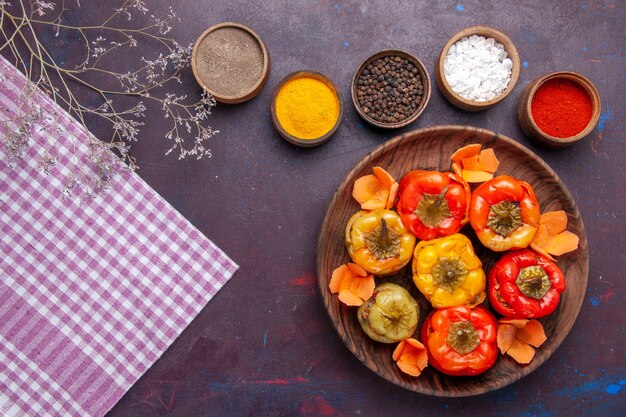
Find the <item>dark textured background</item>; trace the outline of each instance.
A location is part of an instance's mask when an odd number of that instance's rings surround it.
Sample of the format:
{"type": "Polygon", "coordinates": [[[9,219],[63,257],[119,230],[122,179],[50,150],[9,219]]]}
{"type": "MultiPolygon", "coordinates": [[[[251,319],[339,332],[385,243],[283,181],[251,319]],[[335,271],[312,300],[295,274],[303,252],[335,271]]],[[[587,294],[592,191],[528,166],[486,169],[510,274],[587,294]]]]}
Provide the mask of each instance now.
{"type": "MultiPolygon", "coordinates": [[[[482,415],[503,416],[624,415],[626,386],[624,310],[624,165],[625,6],[623,1],[465,1],[459,2],[359,1],[271,1],[146,0],[152,13],[164,13],[170,4],[183,21],[172,32],[181,43],[192,42],[206,27],[222,21],[237,21],[256,29],[267,45],[273,62],[269,81],[259,96],[242,105],[218,105],[210,119],[210,125],[221,132],[211,141],[212,159],[179,161],[164,154],[170,144],[162,137],[166,125],[155,107],[132,150],[140,166],[139,175],[241,266],[239,271],[165,353],[107,416],[327,416],[482,415]],[[587,293],[579,317],[567,339],[553,356],[533,374],[499,391],[473,398],[447,399],[422,396],[397,387],[373,374],[348,351],[334,331],[317,294],[315,276],[315,243],[324,214],[333,192],[351,167],[385,140],[406,130],[443,124],[473,125],[502,133],[529,147],[552,166],[577,200],[589,237],[590,273],[587,293]],[[363,58],[383,48],[402,48],[417,55],[426,65],[433,80],[436,56],[449,37],[460,29],[477,24],[490,25],[505,32],[517,45],[523,64],[518,84],[510,96],[491,110],[474,115],[449,106],[435,86],[429,105],[418,121],[395,133],[370,128],[358,117],[349,98],[350,79],[363,58]],[[588,76],[599,88],[603,106],[599,126],[582,142],[562,151],[542,148],[525,138],[516,121],[516,105],[524,87],[534,79],[555,70],[573,70],[588,76]],[[268,106],[273,86],[285,75],[299,69],[321,70],[340,86],[346,108],[343,121],[333,140],[317,149],[301,149],[284,142],[272,128],[268,106]]],[[[81,8],[72,12],[72,19],[97,20],[108,15],[118,1],[81,1],[81,8]]],[[[198,94],[189,73],[180,93],[198,94]]],[[[59,52],[68,50],[58,40],[51,38],[59,52]]]]}

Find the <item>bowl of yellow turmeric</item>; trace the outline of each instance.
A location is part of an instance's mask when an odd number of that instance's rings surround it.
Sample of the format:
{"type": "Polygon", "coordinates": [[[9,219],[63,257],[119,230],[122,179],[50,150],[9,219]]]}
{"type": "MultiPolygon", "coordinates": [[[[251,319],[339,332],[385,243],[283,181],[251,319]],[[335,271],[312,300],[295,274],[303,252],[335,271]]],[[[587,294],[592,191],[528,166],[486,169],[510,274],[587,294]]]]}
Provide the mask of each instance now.
{"type": "Polygon", "coordinates": [[[293,144],[304,147],[312,147],[320,145],[328,141],[340,125],[343,114],[343,108],[342,99],[338,88],[329,78],[318,72],[306,70],[302,70],[288,74],[278,83],[273,92],[271,104],[271,117],[273,125],[282,138],[293,144]]]}

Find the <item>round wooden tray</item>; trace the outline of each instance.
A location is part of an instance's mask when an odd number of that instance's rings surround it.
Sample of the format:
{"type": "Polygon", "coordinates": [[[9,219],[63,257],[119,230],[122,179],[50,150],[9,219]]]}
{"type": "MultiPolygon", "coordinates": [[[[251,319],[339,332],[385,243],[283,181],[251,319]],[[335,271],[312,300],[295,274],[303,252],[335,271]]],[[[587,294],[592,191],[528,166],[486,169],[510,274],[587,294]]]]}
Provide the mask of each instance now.
{"type": "MultiPolygon", "coordinates": [[[[320,293],[332,322],[342,340],[358,359],[380,376],[397,385],[416,392],[437,396],[458,397],[482,394],[511,384],[538,368],[561,344],[569,332],[577,316],[583,301],[588,279],[588,256],[587,239],[581,217],[572,196],[553,170],[535,154],[514,140],[487,130],[465,126],[438,126],[405,133],[383,144],[366,157],[351,170],[336,191],[329,205],[317,242],[317,276],[320,293]],[[377,343],[368,338],[359,325],[355,308],[345,306],[329,290],[328,286],[333,269],[350,260],[344,245],[345,226],[350,216],[359,210],[359,205],[351,196],[353,183],[358,177],[371,173],[372,166],[380,165],[398,180],[411,169],[432,169],[446,171],[450,169],[450,157],[455,150],[470,143],[481,143],[484,147],[493,148],[501,163],[496,175],[506,174],[528,182],[533,186],[542,211],[565,210],[568,216],[568,230],[581,237],[577,251],[559,257],[558,264],[565,274],[567,286],[557,310],[541,320],[548,339],[538,350],[532,362],[528,366],[519,365],[509,357],[500,355],[495,365],[483,374],[473,377],[453,377],[442,374],[429,365],[419,378],[410,377],[400,371],[392,360],[392,352],[396,345],[377,343]]],[[[376,278],[376,283],[394,282],[408,289],[420,305],[420,323],[414,337],[418,335],[423,321],[431,307],[412,282],[410,265],[392,277],[376,278]]],[[[500,255],[482,247],[468,223],[461,232],[470,238],[485,270],[489,270],[500,255]]]]}

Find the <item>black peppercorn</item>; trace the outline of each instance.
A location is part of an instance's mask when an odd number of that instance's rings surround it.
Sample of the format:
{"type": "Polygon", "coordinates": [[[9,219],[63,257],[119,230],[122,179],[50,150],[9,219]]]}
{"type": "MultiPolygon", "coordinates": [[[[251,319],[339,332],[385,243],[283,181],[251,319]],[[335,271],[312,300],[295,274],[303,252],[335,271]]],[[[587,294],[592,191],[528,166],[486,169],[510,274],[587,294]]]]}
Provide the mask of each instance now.
{"type": "Polygon", "coordinates": [[[357,101],[364,113],[370,118],[378,122],[387,123],[398,123],[410,118],[418,108],[423,98],[423,86],[418,69],[412,62],[399,56],[387,56],[375,60],[368,64],[358,77],[357,82],[357,101]]]}

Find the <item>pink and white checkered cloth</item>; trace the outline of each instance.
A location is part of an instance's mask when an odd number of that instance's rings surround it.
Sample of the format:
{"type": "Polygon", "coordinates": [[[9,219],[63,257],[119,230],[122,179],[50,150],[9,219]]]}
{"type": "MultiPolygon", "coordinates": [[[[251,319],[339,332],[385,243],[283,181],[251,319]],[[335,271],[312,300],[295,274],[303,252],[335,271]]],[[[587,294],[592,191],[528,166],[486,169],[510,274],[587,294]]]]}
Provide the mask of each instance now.
{"type": "Polygon", "coordinates": [[[160,356],[239,267],[187,221],[136,174],[124,171],[116,175],[110,189],[83,206],[78,198],[61,196],[70,165],[84,163],[89,132],[38,89],[27,101],[26,107],[17,108],[27,80],[0,55],[0,137],[6,137],[17,125],[6,121],[37,107],[58,124],[59,130],[34,128],[27,151],[14,167],[8,165],[3,148],[0,152],[0,416],[103,416],[160,356]],[[58,151],[58,164],[46,176],[37,165],[52,134],[58,151]]]}

